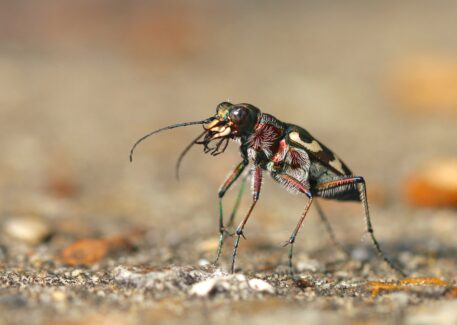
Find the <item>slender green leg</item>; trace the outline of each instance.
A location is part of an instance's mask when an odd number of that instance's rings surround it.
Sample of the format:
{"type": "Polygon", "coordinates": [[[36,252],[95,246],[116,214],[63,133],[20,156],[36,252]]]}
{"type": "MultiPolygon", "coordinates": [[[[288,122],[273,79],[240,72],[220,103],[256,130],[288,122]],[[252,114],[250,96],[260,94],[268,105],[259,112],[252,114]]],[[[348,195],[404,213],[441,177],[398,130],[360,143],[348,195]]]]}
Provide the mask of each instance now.
{"type": "Polygon", "coordinates": [[[227,224],[227,227],[231,227],[233,225],[235,217],[238,211],[241,201],[242,197],[244,193],[248,177],[249,177],[250,173],[248,173],[243,177],[237,197],[231,213],[230,218],[227,224]]]}
{"type": "MultiPolygon", "coordinates": [[[[230,228],[233,224],[236,215],[240,205],[242,197],[244,193],[246,185],[247,180],[250,173],[248,173],[243,177],[237,197],[233,208],[230,217],[229,221],[226,226],[222,225],[223,229],[230,228]]],[[[216,261],[214,262],[217,262],[220,256],[222,250],[223,244],[228,234],[225,230],[220,235],[218,247],[216,255],[216,261]]],[[[220,223],[223,223],[222,217],[223,215],[222,197],[221,199],[220,197],[219,202],[220,223]]]]}
{"type": "Polygon", "coordinates": [[[214,264],[217,264],[221,254],[223,244],[225,237],[225,229],[223,223],[223,213],[222,198],[219,198],[219,226],[220,234],[218,246],[216,254],[216,258],[214,262],[214,264]]]}
{"type": "Polygon", "coordinates": [[[236,236],[232,254],[231,273],[234,273],[236,257],[240,239],[241,235],[245,239],[243,232],[245,226],[260,196],[261,187],[262,183],[262,169],[259,165],[255,166],[252,178],[252,182],[253,194],[251,207],[245,217],[239,225],[236,230],[235,234],[236,236]]]}
{"type": "Polygon", "coordinates": [[[223,208],[222,201],[225,194],[236,181],[242,173],[247,165],[247,161],[242,161],[228,177],[220,188],[218,193],[219,201],[219,227],[220,237],[216,257],[214,264],[217,264],[220,256],[222,247],[226,232],[224,227],[223,216],[223,208]]]}

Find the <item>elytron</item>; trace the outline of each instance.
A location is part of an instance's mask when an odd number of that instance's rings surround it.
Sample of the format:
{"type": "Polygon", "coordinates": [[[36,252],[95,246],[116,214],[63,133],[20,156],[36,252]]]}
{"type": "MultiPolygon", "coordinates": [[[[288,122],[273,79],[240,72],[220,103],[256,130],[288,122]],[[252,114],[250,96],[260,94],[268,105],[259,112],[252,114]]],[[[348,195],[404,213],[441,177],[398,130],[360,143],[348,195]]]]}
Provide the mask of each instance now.
{"type": "Polygon", "coordinates": [[[236,229],[232,256],[231,271],[234,272],[237,250],[247,222],[260,197],[263,174],[267,173],[277,182],[293,193],[303,194],[307,199],[304,210],[285,245],[290,245],[288,258],[290,270],[292,268],[293,246],[310,206],[314,201],[319,213],[324,219],[323,212],[317,202],[317,198],[361,202],[363,209],[367,230],[377,252],[390,267],[404,276],[403,271],[394,264],[383,252],[374,234],[369,212],[365,179],[360,176],[355,176],[341,159],[304,129],[294,124],[285,123],[270,115],[262,112],[256,107],[248,103],[234,104],[222,101],[217,107],[215,115],[205,120],[175,124],[152,132],[139,139],[130,150],[130,161],[137,145],[148,137],[162,131],[183,126],[202,124],[204,131],[187,146],[179,158],[176,167],[177,177],[182,159],[194,144],[202,145],[204,152],[213,155],[219,155],[225,151],[230,140],[235,140],[239,145],[242,160],[225,180],[218,191],[219,205],[219,228],[220,236],[216,259],[218,261],[227,232],[224,224],[222,203],[224,195],[241,176],[242,182],[236,203],[228,224],[232,224],[247,177],[251,177],[252,202],[248,211],[236,229]]]}

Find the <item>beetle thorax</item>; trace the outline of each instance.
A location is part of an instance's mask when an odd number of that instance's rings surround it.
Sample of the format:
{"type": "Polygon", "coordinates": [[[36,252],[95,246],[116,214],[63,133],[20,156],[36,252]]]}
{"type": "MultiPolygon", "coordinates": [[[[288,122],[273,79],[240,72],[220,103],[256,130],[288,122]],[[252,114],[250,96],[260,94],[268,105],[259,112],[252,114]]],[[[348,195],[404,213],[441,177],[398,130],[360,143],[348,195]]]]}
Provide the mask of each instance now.
{"type": "Polygon", "coordinates": [[[278,120],[271,116],[266,114],[262,114],[261,118],[255,127],[254,132],[249,136],[248,141],[248,155],[250,159],[254,161],[258,159],[258,154],[263,153],[267,159],[271,159],[273,155],[278,149],[279,143],[282,138],[283,134],[283,128],[281,124],[278,120]]]}

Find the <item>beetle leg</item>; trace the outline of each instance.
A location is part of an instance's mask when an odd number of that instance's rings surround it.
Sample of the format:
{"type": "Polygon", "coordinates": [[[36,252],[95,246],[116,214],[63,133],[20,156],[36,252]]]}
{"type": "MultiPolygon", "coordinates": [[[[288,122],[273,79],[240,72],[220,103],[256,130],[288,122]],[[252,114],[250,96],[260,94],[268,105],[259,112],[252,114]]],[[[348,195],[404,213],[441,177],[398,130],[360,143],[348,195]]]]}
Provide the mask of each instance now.
{"type": "Polygon", "coordinates": [[[245,226],[259,198],[261,189],[262,181],[262,170],[260,166],[254,166],[255,169],[252,178],[253,200],[250,208],[244,219],[242,221],[237,228],[235,233],[236,235],[232,256],[231,272],[234,273],[235,267],[235,263],[237,251],[239,245],[240,237],[243,236],[244,238],[243,231],[245,226]]]}
{"type": "Polygon", "coordinates": [[[221,233],[221,237],[220,237],[217,251],[217,255],[216,262],[217,262],[220,256],[224,242],[227,237],[228,233],[225,229],[232,227],[233,225],[234,220],[239,208],[241,201],[241,199],[244,193],[246,185],[247,180],[250,174],[251,173],[247,173],[247,174],[243,176],[236,200],[232,209],[228,223],[222,228],[223,230],[221,233]]]}
{"type": "Polygon", "coordinates": [[[247,161],[243,161],[239,163],[232,173],[231,172],[220,188],[218,192],[219,204],[219,229],[220,235],[218,247],[214,264],[217,264],[221,253],[223,242],[225,238],[225,230],[223,220],[223,206],[222,202],[223,198],[226,193],[235,182],[242,173],[247,165],[247,161]]]}
{"type": "Polygon", "coordinates": [[[375,236],[370,217],[367,198],[366,188],[366,184],[364,178],[358,176],[356,177],[352,177],[340,179],[333,181],[320,184],[316,185],[317,195],[321,194],[325,195],[330,198],[332,191],[341,187],[346,187],[352,185],[356,186],[359,193],[360,200],[362,203],[366,225],[367,231],[370,236],[374,246],[378,254],[392,269],[396,271],[404,277],[406,277],[406,274],[388,258],[381,248],[380,245],[375,236]]]}
{"type": "Polygon", "coordinates": [[[296,237],[303,223],[309,209],[313,201],[313,198],[309,192],[304,193],[306,194],[309,199],[303,213],[299,220],[286,245],[290,245],[288,259],[288,264],[290,272],[291,273],[293,273],[293,266],[292,262],[293,254],[293,246],[295,242],[296,237]]]}
{"type": "Polygon", "coordinates": [[[241,201],[243,195],[245,190],[247,180],[250,174],[251,173],[247,173],[247,174],[243,176],[237,196],[236,200],[232,209],[229,220],[226,226],[229,229],[232,225],[233,227],[234,220],[239,208],[241,201]]]}
{"type": "Polygon", "coordinates": [[[284,246],[289,245],[288,263],[289,269],[292,274],[293,271],[292,263],[293,253],[293,246],[295,242],[296,237],[303,223],[307,213],[313,201],[313,197],[311,193],[308,188],[292,176],[285,174],[275,174],[274,176],[279,180],[286,183],[300,192],[306,195],[309,199],[306,205],[303,213],[289,239],[284,246]]]}

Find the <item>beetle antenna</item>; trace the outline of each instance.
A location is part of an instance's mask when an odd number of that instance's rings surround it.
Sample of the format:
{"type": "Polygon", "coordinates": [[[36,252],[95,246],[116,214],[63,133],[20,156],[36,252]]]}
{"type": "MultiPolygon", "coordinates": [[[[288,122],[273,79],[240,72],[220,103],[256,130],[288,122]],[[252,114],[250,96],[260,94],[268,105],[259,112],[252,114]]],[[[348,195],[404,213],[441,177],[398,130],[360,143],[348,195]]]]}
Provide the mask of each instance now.
{"type": "Polygon", "coordinates": [[[132,147],[130,151],[129,157],[131,163],[133,160],[133,154],[136,147],[143,141],[147,138],[159,132],[179,127],[185,126],[202,124],[206,124],[210,122],[216,118],[212,117],[207,119],[199,121],[189,122],[180,123],[168,126],[151,132],[145,135],[136,141],[132,147]]]}
{"type": "Polygon", "coordinates": [[[196,144],[199,139],[204,136],[207,131],[206,130],[197,137],[183,150],[178,159],[176,165],[175,170],[176,174],[176,178],[179,182],[179,171],[182,161],[184,157],[189,151],[192,147],[192,146],[196,144]]]}

